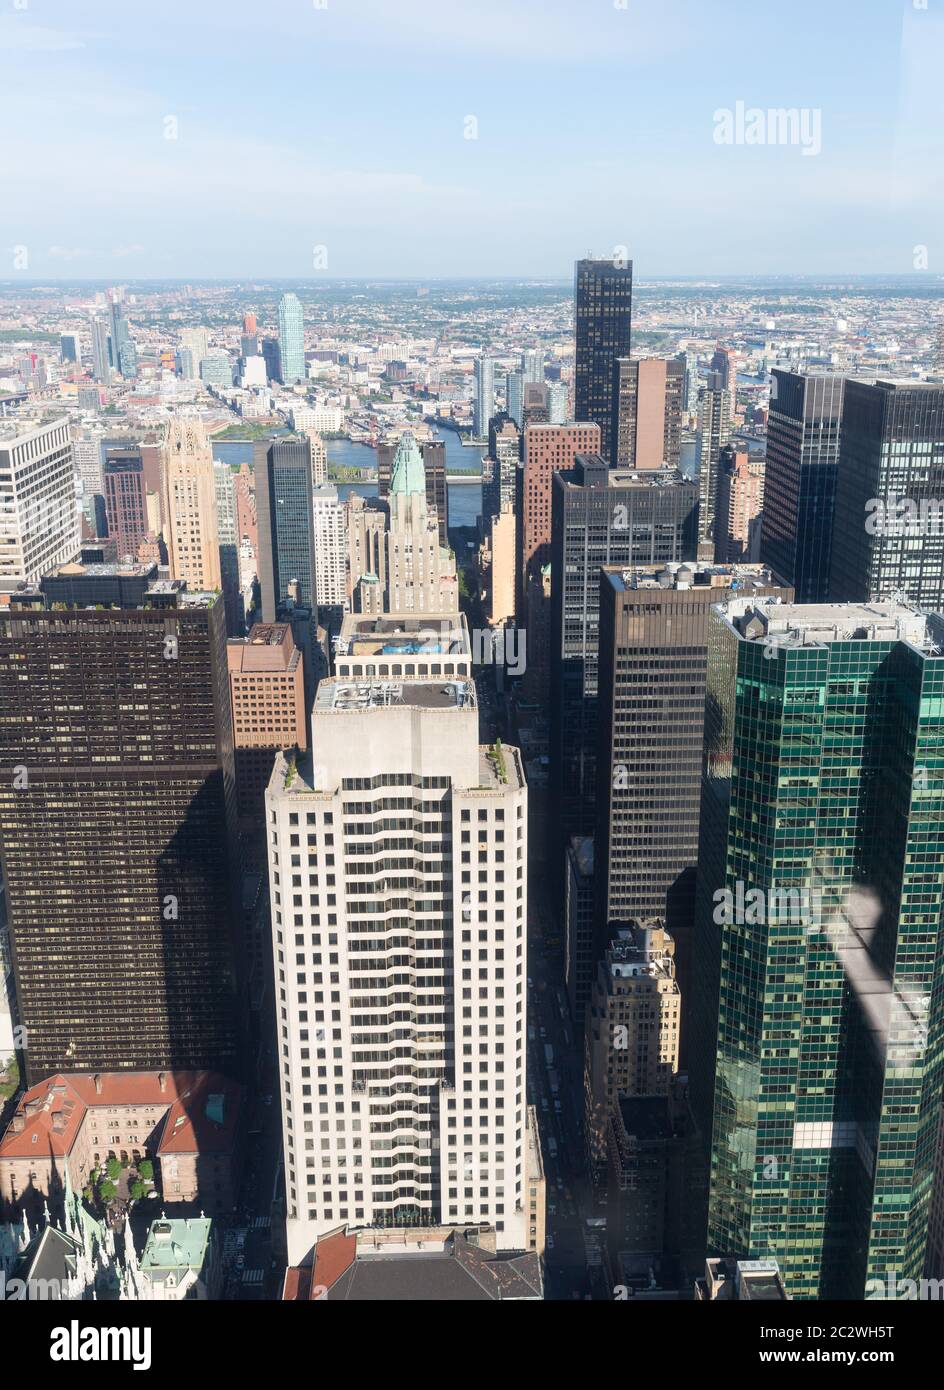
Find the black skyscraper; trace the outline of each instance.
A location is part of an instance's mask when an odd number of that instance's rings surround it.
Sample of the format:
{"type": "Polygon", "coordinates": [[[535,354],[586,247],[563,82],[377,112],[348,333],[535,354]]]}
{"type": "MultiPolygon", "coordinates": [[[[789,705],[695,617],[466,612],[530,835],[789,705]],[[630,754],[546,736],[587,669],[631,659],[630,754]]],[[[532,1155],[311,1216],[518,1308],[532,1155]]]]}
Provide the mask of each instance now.
{"type": "Polygon", "coordinates": [[[561,849],[569,835],[593,833],[595,814],[595,765],[597,730],[597,686],[600,571],[603,564],[652,565],[683,561],[694,554],[697,510],[697,484],[683,479],[675,470],[636,472],[609,470],[601,456],[580,455],[573,470],[556,473],[553,480],[551,561],[551,694],[550,777],[556,812],[554,831],[561,849]]]}
{"type": "Polygon", "coordinates": [[[265,439],[255,444],[253,464],[259,536],[258,574],[261,588],[263,622],[275,622],[286,600],[311,609],[315,602],[315,557],[314,516],[311,482],[311,442],[306,438],[265,439]]]}
{"type": "Polygon", "coordinates": [[[632,288],[632,262],[585,259],[577,262],[575,272],[575,360],[574,417],[577,422],[596,422],[601,430],[601,453],[608,464],[612,464],[614,447],[612,419],[617,359],[630,356],[632,288]]]}
{"type": "Polygon", "coordinates": [[[836,375],[806,376],[780,369],[773,369],[765,473],[760,559],[795,587],[797,603],[815,603],[827,600],[841,426],[844,378],[836,375]]]}
{"type": "Polygon", "coordinates": [[[154,582],[156,566],[93,566],[43,580],[43,606],[5,609],[0,621],[0,824],[20,1022],[27,1028],[27,1071],[30,1084],[56,1071],[212,1067],[231,1074],[239,1070],[240,920],[230,903],[233,759],[222,597],[187,594],[182,582],[154,582]]]}
{"type": "Polygon", "coordinates": [[[881,381],[873,384],[849,379],[845,387],[836,494],[829,591],[830,601],[861,601],[901,594],[931,613],[944,609],[944,385],[881,381]]]}

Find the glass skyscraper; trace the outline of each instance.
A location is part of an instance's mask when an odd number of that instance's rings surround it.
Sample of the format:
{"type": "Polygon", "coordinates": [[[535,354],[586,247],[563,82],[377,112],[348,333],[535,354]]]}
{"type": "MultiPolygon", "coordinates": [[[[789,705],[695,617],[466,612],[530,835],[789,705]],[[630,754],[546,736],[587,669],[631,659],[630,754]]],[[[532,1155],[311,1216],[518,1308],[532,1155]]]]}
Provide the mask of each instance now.
{"type": "Polygon", "coordinates": [[[287,293],[280,299],[278,309],[280,379],[284,385],[306,380],[304,345],[303,315],[301,302],[294,293],[287,293]]]}
{"type": "Polygon", "coordinates": [[[259,540],[258,564],[264,622],[275,622],[282,604],[293,599],[295,606],[312,608],[315,603],[314,562],[315,550],[313,504],[311,481],[311,444],[307,438],[266,439],[255,445],[254,468],[259,540]]]}
{"type": "Polygon", "coordinates": [[[829,587],[829,599],[856,602],[900,593],[930,612],[944,607],[944,384],[849,380],[845,385],[829,587]]]}
{"type": "Polygon", "coordinates": [[[803,375],[778,368],[773,370],[764,485],[761,559],[795,587],[797,603],[823,602],[827,599],[840,439],[844,378],[837,375],[803,375]]]}
{"type": "Polygon", "coordinates": [[[616,360],[630,355],[632,288],[632,262],[621,263],[614,260],[583,259],[577,262],[575,272],[575,350],[574,417],[577,422],[592,421],[599,425],[601,432],[601,453],[608,464],[612,463],[614,446],[612,422],[616,360]]]}
{"type": "Polygon", "coordinates": [[[899,603],[776,606],[761,600],[711,610],[696,938],[697,1028],[690,1071],[693,1102],[710,1143],[709,1251],[777,1261],[793,1298],[863,1298],[870,1280],[919,1278],[923,1274],[942,1089],[942,857],[944,845],[944,618],[926,617],[899,603]]]}

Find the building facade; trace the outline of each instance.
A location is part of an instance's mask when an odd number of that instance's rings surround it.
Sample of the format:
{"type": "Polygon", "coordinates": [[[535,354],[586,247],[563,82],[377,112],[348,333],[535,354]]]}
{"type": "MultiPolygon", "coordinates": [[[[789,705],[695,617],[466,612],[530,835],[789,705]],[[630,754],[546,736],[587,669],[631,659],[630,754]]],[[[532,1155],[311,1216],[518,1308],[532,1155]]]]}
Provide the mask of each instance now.
{"type": "Polygon", "coordinates": [[[316,1239],[342,1222],[376,1227],[468,1222],[494,1224],[500,1249],[526,1249],[528,1236],[525,1165],[528,1137],[525,1073],[527,792],[517,749],[479,746],[474,682],[462,679],[445,684],[411,676],[363,685],[330,678],[319,685],[312,716],[313,759],[277,760],[266,798],[281,1071],[289,1264],[299,1263],[316,1239]]]}
{"type": "Polygon", "coordinates": [[[630,356],[632,296],[632,262],[614,260],[588,259],[577,261],[575,269],[575,346],[574,417],[579,422],[595,422],[600,428],[600,440],[596,450],[611,464],[614,455],[613,416],[617,360],[630,356]]]}

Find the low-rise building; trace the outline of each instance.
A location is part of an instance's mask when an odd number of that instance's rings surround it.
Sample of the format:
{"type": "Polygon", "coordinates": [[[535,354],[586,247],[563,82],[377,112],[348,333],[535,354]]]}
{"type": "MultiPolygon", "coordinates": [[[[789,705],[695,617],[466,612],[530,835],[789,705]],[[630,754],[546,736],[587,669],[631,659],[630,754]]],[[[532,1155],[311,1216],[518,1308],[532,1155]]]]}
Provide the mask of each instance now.
{"type": "Polygon", "coordinates": [[[211,1213],[230,1212],[237,1198],[240,1165],[242,1091],[236,1082],[213,1072],[60,1073],[42,1080],[24,1093],[0,1142],[0,1206],[15,1209],[60,1197],[67,1182],[78,1193],[88,1184],[90,1174],[112,1158],[133,1163],[146,1158],[157,1162],[156,1180],[168,1203],[197,1202],[211,1213]]]}

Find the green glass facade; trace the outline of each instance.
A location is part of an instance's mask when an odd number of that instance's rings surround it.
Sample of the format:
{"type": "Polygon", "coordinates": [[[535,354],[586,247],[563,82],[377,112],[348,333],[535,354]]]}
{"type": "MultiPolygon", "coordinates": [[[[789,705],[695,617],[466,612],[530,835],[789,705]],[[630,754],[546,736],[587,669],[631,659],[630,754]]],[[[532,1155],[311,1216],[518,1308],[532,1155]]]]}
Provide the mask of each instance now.
{"type": "Polygon", "coordinates": [[[944,899],[944,657],[933,648],[944,636],[942,619],[928,619],[924,641],[851,633],[838,640],[773,641],[743,635],[715,608],[710,621],[706,745],[696,944],[701,1036],[694,1051],[716,1053],[713,1086],[709,1063],[691,1080],[710,1141],[709,1250],[777,1260],[793,1298],[863,1298],[868,1280],[920,1278],[924,1265],[942,1083],[942,903],[944,899]],[[727,888],[735,907],[720,924],[717,890],[727,888]],[[737,910],[737,898],[762,889],[762,903],[737,910]],[[716,1050],[710,1047],[711,1019],[717,1019],[716,1050]]]}

